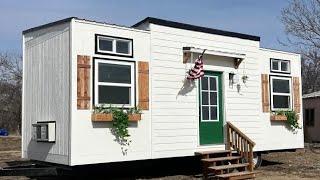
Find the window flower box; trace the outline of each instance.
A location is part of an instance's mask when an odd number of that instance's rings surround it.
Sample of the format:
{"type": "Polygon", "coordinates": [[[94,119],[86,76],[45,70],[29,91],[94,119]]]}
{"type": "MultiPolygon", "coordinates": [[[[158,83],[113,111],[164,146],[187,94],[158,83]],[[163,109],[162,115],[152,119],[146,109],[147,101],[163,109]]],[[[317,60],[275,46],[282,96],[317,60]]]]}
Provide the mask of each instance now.
{"type": "Polygon", "coordinates": [[[141,114],[128,114],[128,117],[129,121],[137,122],[137,121],[141,120],[141,114]]]}
{"type": "MultiPolygon", "coordinates": [[[[94,122],[111,122],[113,119],[113,117],[111,113],[93,113],[91,117],[91,120],[94,122]]],[[[141,120],[141,114],[128,114],[128,120],[131,122],[136,122],[140,120],[141,120]]]]}
{"type": "Polygon", "coordinates": [[[287,121],[287,119],[286,115],[271,115],[270,120],[273,121],[287,121]]]}
{"type": "Polygon", "coordinates": [[[91,117],[92,121],[95,122],[111,122],[113,120],[112,113],[93,113],[91,117]]]}

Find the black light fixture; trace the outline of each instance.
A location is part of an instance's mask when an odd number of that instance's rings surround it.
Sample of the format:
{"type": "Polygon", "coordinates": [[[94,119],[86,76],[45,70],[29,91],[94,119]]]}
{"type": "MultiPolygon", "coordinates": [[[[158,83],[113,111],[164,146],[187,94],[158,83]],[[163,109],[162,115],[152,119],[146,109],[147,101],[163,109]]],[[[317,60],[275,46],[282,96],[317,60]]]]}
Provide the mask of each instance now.
{"type": "Polygon", "coordinates": [[[234,83],[234,79],[235,73],[234,72],[230,72],[229,75],[229,85],[233,85],[234,83]]]}

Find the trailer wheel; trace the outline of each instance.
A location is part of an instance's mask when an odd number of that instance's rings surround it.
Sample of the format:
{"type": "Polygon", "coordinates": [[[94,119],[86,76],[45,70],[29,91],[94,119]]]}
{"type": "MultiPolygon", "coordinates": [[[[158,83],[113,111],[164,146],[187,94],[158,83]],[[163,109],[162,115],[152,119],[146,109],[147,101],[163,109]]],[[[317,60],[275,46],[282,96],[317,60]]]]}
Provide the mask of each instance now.
{"type": "Polygon", "coordinates": [[[262,162],[262,160],[261,153],[254,153],[253,157],[254,156],[253,158],[254,168],[257,169],[261,166],[262,162]]]}

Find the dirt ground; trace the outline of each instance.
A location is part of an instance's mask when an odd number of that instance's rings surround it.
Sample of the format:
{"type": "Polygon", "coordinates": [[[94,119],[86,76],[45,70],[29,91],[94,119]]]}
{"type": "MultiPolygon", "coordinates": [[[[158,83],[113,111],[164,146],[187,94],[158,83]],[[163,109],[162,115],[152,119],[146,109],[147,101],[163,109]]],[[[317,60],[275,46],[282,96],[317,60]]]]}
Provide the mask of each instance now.
{"type": "MultiPolygon", "coordinates": [[[[263,155],[263,161],[262,166],[257,171],[257,179],[260,180],[311,180],[320,179],[320,154],[312,152],[306,148],[305,150],[299,150],[296,152],[290,152],[272,153],[263,155]]],[[[20,137],[0,137],[0,167],[4,167],[9,165],[13,165],[26,162],[26,160],[22,160],[21,157],[20,147],[21,141],[20,137]]],[[[177,174],[163,175],[154,177],[140,178],[129,178],[132,179],[155,179],[168,180],[201,179],[201,174],[195,174],[181,175],[177,174]]],[[[24,180],[30,178],[24,177],[0,177],[1,180],[11,180],[15,179],[24,180]]],[[[103,179],[108,179],[107,176],[103,179]]]]}

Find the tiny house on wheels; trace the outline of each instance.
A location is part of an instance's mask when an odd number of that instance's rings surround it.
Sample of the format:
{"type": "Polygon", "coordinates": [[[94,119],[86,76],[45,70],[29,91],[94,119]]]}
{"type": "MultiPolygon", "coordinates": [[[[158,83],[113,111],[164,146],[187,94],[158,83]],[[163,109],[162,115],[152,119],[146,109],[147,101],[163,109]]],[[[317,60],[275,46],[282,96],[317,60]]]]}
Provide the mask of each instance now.
{"type": "Polygon", "coordinates": [[[304,147],[301,99],[301,66],[299,54],[260,47],[260,37],[256,36],[208,28],[149,17],[130,27],[98,22],[72,17],[23,31],[23,62],[22,157],[30,159],[72,166],[90,164],[202,155],[206,172],[212,171],[226,178],[224,169],[233,168],[248,168],[243,174],[250,175],[254,164],[259,163],[261,153],[272,151],[292,150],[304,147]],[[115,122],[129,124],[121,133],[113,130],[120,127],[115,122]],[[231,166],[223,166],[222,161],[231,161],[231,166]],[[117,136],[127,139],[124,144],[117,136]],[[219,158],[213,158],[212,154],[220,154],[219,158]]]}

